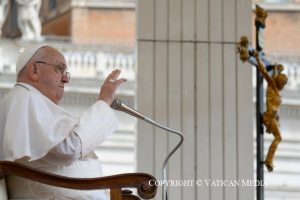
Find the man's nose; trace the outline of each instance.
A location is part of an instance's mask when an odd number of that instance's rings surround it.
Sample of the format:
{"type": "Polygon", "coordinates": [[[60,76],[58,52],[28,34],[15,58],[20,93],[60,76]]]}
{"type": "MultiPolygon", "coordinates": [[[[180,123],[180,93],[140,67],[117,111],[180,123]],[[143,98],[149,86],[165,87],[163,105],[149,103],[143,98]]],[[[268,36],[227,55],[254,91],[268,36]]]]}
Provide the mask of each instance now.
{"type": "Polygon", "coordinates": [[[62,82],[65,83],[69,83],[69,79],[67,75],[63,75],[61,79],[62,82]]]}

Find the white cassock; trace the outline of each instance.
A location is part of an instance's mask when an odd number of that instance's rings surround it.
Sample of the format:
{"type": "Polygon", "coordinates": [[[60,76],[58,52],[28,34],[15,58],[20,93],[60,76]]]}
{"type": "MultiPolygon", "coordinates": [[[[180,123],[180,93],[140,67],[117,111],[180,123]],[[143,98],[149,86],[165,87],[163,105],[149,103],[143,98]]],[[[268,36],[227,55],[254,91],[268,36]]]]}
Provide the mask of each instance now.
{"type": "MultiPolygon", "coordinates": [[[[78,118],[74,117],[55,104],[35,88],[30,85],[23,83],[17,83],[15,87],[5,96],[1,99],[0,104],[0,159],[3,160],[17,161],[35,168],[66,176],[86,178],[102,176],[101,165],[93,150],[117,129],[117,119],[113,110],[103,101],[98,101],[90,107],[78,118]]],[[[104,190],[81,191],[77,190],[71,190],[49,186],[21,178],[13,177],[9,177],[7,181],[10,198],[19,199],[34,199],[38,198],[53,199],[76,199],[80,200],[91,199],[109,199],[104,190]]]]}

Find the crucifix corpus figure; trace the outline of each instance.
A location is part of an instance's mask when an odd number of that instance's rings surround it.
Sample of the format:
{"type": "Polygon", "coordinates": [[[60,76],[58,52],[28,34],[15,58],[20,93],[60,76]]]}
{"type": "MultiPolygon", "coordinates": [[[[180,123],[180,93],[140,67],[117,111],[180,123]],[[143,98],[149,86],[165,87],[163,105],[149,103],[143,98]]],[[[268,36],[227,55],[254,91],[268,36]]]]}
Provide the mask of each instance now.
{"type": "Polygon", "coordinates": [[[246,37],[242,37],[240,42],[238,46],[238,51],[240,54],[240,59],[243,61],[249,60],[250,57],[253,56],[257,63],[257,67],[260,72],[267,83],[266,98],[266,111],[262,115],[262,121],[266,128],[267,133],[273,134],[274,138],[269,148],[266,159],[264,163],[267,168],[269,172],[273,171],[273,158],[275,154],[278,145],[281,141],[281,133],[279,127],[280,126],[279,121],[279,116],[278,112],[281,104],[281,97],[280,92],[288,82],[288,77],[282,73],[284,69],[284,66],[280,64],[278,66],[277,64],[273,65],[273,68],[271,76],[268,72],[264,63],[261,59],[258,52],[256,50],[252,50],[248,51],[248,40],[246,37]]]}
{"type": "Polygon", "coordinates": [[[278,113],[281,102],[281,97],[280,92],[284,87],[287,83],[288,79],[286,75],[282,73],[284,69],[283,65],[279,64],[279,65],[274,64],[272,75],[269,75],[264,64],[260,60],[258,52],[254,50],[253,55],[255,57],[258,64],[258,70],[260,71],[267,83],[266,98],[266,110],[262,116],[263,124],[265,125],[267,133],[273,134],[274,138],[269,148],[267,156],[265,162],[265,164],[269,172],[273,171],[273,158],[278,145],[281,141],[281,133],[279,127],[280,126],[279,121],[279,117],[278,113]]]}

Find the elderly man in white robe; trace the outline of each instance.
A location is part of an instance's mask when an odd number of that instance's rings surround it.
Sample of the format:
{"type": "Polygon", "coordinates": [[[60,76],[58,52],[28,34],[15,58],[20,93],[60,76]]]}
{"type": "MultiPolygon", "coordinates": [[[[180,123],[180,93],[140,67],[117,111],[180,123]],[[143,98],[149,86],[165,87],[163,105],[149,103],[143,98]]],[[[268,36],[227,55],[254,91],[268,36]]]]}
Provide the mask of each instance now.
{"type": "MultiPolygon", "coordinates": [[[[6,160],[15,161],[50,172],[71,177],[80,177],[85,178],[101,176],[101,165],[93,150],[117,129],[117,119],[114,112],[110,107],[115,95],[116,90],[118,86],[127,80],[123,78],[119,78],[120,70],[114,70],[105,80],[100,90],[98,100],[92,105],[78,118],[75,117],[62,109],[57,105],[63,96],[65,84],[69,82],[70,75],[67,70],[66,62],[64,56],[57,50],[47,45],[37,45],[26,49],[20,56],[16,68],[17,78],[17,82],[12,90],[0,100],[0,160],[6,160]]],[[[104,200],[109,199],[108,195],[102,190],[85,191],[71,190],[44,185],[39,183],[16,177],[9,177],[8,182],[9,198],[14,199],[95,199],[104,200]]]]}

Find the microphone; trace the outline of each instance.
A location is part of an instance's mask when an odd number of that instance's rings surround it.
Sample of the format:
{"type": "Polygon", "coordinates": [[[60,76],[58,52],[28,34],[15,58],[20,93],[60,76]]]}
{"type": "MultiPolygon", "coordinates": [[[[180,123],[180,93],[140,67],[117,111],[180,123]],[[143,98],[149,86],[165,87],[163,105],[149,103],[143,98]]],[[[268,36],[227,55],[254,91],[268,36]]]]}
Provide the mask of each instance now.
{"type": "MultiPolygon", "coordinates": [[[[166,157],[163,163],[162,170],[162,179],[165,180],[167,179],[167,170],[166,166],[168,161],[170,158],[182,144],[184,139],[183,134],[180,132],[174,130],[162,125],[147,117],[135,110],[131,108],[126,105],[120,100],[116,98],[115,98],[110,106],[114,109],[117,110],[122,111],[131,115],[147,122],[155,126],[167,131],[175,134],[179,136],[180,137],[180,141],[178,143],[171,151],[166,157]]],[[[165,200],[167,199],[167,186],[164,180],[163,184],[162,193],[162,199],[165,200]]]]}
{"type": "Polygon", "coordinates": [[[116,110],[122,111],[127,113],[142,120],[145,120],[145,116],[133,109],[124,104],[122,101],[116,98],[115,98],[110,106],[112,108],[116,110]]]}

